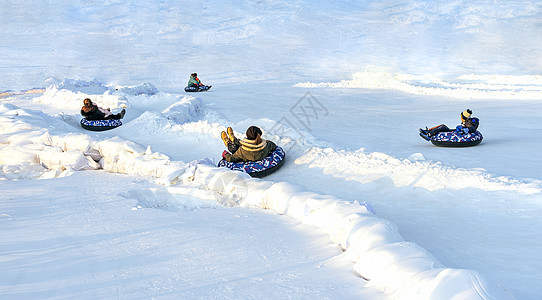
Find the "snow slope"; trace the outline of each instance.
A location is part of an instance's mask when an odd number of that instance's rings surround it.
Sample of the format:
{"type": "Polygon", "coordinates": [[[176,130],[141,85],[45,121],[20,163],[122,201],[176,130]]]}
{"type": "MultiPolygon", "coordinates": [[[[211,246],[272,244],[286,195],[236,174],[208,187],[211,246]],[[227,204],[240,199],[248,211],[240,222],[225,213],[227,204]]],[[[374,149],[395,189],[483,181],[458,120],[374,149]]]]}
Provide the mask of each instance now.
{"type": "Polygon", "coordinates": [[[540,83],[539,27],[540,5],[522,2],[484,3],[401,1],[336,2],[269,1],[225,3],[202,2],[194,6],[173,2],[86,1],[78,4],[45,2],[28,11],[25,2],[8,2],[0,12],[2,45],[0,90],[10,90],[0,95],[2,189],[10,192],[2,196],[3,267],[10,271],[1,278],[2,294],[21,299],[40,293],[52,298],[75,295],[85,298],[135,297],[188,298],[403,298],[449,299],[453,296],[477,299],[537,299],[540,267],[540,177],[539,173],[540,83]],[[266,136],[286,148],[288,160],[281,170],[262,182],[211,167],[223,149],[218,133],[229,125],[241,136],[247,125],[261,125],[266,136]],[[483,144],[469,149],[434,148],[418,137],[416,128],[444,123],[455,126],[460,112],[469,106],[482,121],[483,144]],[[245,247],[233,247],[234,243],[215,246],[201,265],[193,249],[178,241],[167,245],[152,232],[152,219],[164,221],[166,239],[179,240],[190,238],[177,227],[177,217],[192,219],[183,225],[205,247],[237,235],[237,241],[252,240],[283,255],[252,257],[245,247]],[[129,109],[123,127],[99,134],[80,130],[78,111],[84,96],[114,110],[129,109]],[[284,244],[260,237],[278,234],[263,223],[256,233],[246,233],[247,220],[208,235],[194,213],[214,224],[218,216],[257,220],[268,218],[273,225],[286,223],[284,244]],[[196,70],[215,90],[194,97],[181,92],[188,74],[196,70]],[[100,259],[111,254],[113,263],[92,268],[69,249],[73,247],[100,259]],[[132,244],[120,244],[112,231],[140,232],[132,244]],[[89,180],[99,188],[82,188],[83,199],[65,189],[89,180]],[[93,228],[92,219],[105,213],[92,240],[78,228],[93,228]],[[319,240],[316,245],[289,232],[303,222],[303,233],[319,240]],[[228,268],[236,250],[250,259],[238,261],[240,268],[228,268]],[[48,215],[42,193],[58,195],[48,215]],[[48,86],[43,94],[26,94],[26,88],[48,86]],[[260,263],[276,271],[260,276],[265,270],[249,268],[260,263]],[[298,266],[283,274],[281,259],[298,266]],[[251,211],[260,207],[291,218],[251,211]],[[208,285],[193,280],[214,273],[208,285]],[[38,193],[25,196],[38,179],[38,193]],[[154,249],[152,258],[144,255],[145,244],[154,249]],[[234,276],[243,268],[253,270],[245,276],[234,276]],[[56,232],[44,230],[42,224],[53,224],[56,232]],[[295,251],[314,254],[297,259],[295,251]],[[51,272],[52,263],[67,266],[51,272]],[[51,264],[32,260],[40,255],[51,264]],[[138,211],[147,225],[139,225],[138,211]],[[98,169],[129,176],[109,175],[98,169]],[[78,209],[83,200],[93,203],[78,209]],[[137,186],[124,191],[131,182],[137,186]]]}
{"type": "Polygon", "coordinates": [[[273,82],[332,81],[349,78],[354,73],[366,71],[411,74],[421,76],[436,75],[443,79],[467,75],[537,75],[542,66],[539,21],[542,3],[516,1],[484,2],[402,0],[398,1],[288,1],[278,0],[225,2],[207,1],[191,4],[168,0],[160,1],[128,1],[89,0],[78,3],[41,2],[29,10],[26,1],[7,1],[0,12],[0,39],[9,42],[2,45],[2,79],[0,91],[27,89],[49,77],[95,79],[105,82],[118,82],[126,85],[151,82],[160,88],[178,88],[187,81],[186,75],[196,70],[208,80],[225,84],[259,81],[273,82]]]}

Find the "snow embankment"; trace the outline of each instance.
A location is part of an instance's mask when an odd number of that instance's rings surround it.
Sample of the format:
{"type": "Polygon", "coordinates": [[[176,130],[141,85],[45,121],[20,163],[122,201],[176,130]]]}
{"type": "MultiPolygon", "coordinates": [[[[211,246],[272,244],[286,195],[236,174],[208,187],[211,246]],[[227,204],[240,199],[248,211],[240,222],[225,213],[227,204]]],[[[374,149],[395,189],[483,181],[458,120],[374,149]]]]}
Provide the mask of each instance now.
{"type": "Polygon", "coordinates": [[[42,91],[43,95],[33,100],[37,103],[41,103],[60,108],[78,110],[81,108],[84,98],[89,98],[95,103],[102,107],[111,109],[128,107],[128,101],[126,96],[149,95],[157,94],[158,90],[151,83],[146,83],[130,86],[114,86],[108,85],[95,81],[88,81],[68,79],[61,81],[57,81],[49,79],[48,81],[54,81],[56,82],[42,91]]]}
{"type": "MultiPolygon", "coordinates": [[[[57,133],[52,128],[66,128],[65,120],[71,120],[72,116],[62,114],[56,118],[40,112],[23,109],[12,104],[5,103],[0,105],[0,157],[0,176],[11,179],[23,178],[42,179],[68,175],[73,171],[104,169],[111,172],[128,173],[125,169],[140,170],[142,176],[149,176],[149,173],[157,172],[155,162],[149,167],[147,155],[155,159],[162,156],[151,151],[150,147],[144,148],[130,141],[117,141],[115,137],[110,140],[99,140],[88,135],[61,131],[57,133]]],[[[67,80],[49,86],[42,95],[33,99],[34,102],[65,110],[79,111],[84,98],[90,98],[100,106],[115,109],[131,106],[126,96],[145,95],[149,97],[159,92],[149,83],[127,87],[109,87],[99,83],[74,80],[67,80]],[[104,92],[101,94],[88,94],[84,92],[104,92]]],[[[158,114],[164,119],[176,123],[183,123],[193,121],[201,117],[202,111],[202,102],[200,98],[188,96],[181,97],[175,96],[167,102],[174,102],[158,114]]],[[[145,112],[138,119],[147,117],[155,112],[145,112]]],[[[163,174],[155,174],[156,178],[163,174]]]]}
{"type": "Polygon", "coordinates": [[[525,195],[540,194],[542,190],[537,182],[527,183],[507,177],[494,177],[482,171],[461,169],[456,168],[437,162],[426,161],[421,153],[413,154],[407,159],[401,160],[380,152],[366,153],[362,148],[354,152],[329,148],[314,147],[296,160],[296,164],[304,164],[312,168],[322,168],[326,174],[352,181],[357,181],[363,184],[385,178],[390,179],[395,187],[401,187],[410,186],[423,188],[430,191],[442,189],[480,189],[486,191],[511,191],[520,193],[525,195]]]}
{"type": "Polygon", "coordinates": [[[542,99],[542,76],[536,75],[531,76],[477,75],[464,75],[448,81],[428,76],[418,76],[406,74],[394,74],[383,72],[366,72],[355,73],[352,80],[344,80],[337,82],[323,82],[319,83],[305,82],[296,84],[297,87],[312,88],[351,88],[374,89],[386,89],[395,90],[418,95],[443,96],[465,99],[524,99],[537,100],[542,99]]]}
{"type": "MultiPolygon", "coordinates": [[[[135,198],[151,207],[160,206],[162,201],[174,199],[201,199],[184,205],[201,206],[205,203],[266,209],[270,209],[280,214],[286,214],[304,223],[313,225],[329,235],[330,239],[341,247],[354,263],[354,272],[367,281],[369,285],[400,299],[508,299],[508,295],[487,282],[476,271],[446,268],[429,253],[418,245],[404,240],[393,223],[375,215],[369,204],[348,202],[332,196],[315,194],[285,182],[275,183],[251,178],[246,174],[215,167],[214,161],[207,158],[189,163],[173,160],[163,154],[153,152],[151,148],[117,137],[100,139],[86,134],[54,133],[47,129],[50,123],[63,122],[62,118],[49,117],[40,112],[22,109],[12,104],[0,104],[0,176],[8,179],[27,178],[41,179],[68,175],[75,171],[101,169],[112,172],[156,178],[158,182],[168,187],[169,199],[144,191],[127,191],[126,196],[135,198]]],[[[201,103],[190,98],[168,107],[164,112],[199,111],[185,107],[201,103]]],[[[68,94],[62,97],[79,99],[81,95],[68,94]]],[[[152,115],[148,111],[138,118],[147,118],[152,115]]],[[[51,90],[58,99],[60,92],[51,90]]],[[[45,95],[38,101],[43,101],[49,96],[45,95]]]]}

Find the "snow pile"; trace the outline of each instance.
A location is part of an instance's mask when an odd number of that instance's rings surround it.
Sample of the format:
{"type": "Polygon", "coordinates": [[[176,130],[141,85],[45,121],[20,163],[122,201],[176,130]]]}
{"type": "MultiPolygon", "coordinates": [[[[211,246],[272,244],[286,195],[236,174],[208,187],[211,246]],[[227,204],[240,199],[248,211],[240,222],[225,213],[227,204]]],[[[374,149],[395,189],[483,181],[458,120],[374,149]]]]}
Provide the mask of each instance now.
{"type": "Polygon", "coordinates": [[[84,93],[80,91],[75,91],[68,89],[61,89],[54,85],[50,85],[46,90],[43,95],[34,99],[34,102],[49,105],[53,107],[79,111],[83,105],[83,100],[86,98],[90,98],[92,102],[101,107],[113,109],[124,107],[128,107],[128,103],[127,98],[121,95],[111,94],[109,90],[104,91],[103,94],[98,94],[84,93]]]}
{"type": "Polygon", "coordinates": [[[87,81],[76,79],[66,79],[62,81],[57,81],[49,86],[43,91],[43,95],[34,99],[35,102],[49,105],[57,108],[80,109],[85,98],[90,98],[93,102],[101,107],[113,109],[120,108],[125,108],[129,106],[127,97],[132,96],[144,95],[149,96],[157,94],[158,92],[157,88],[150,83],[145,83],[131,86],[109,85],[104,84],[97,81],[87,81]]]}
{"type": "Polygon", "coordinates": [[[47,88],[55,88],[59,90],[68,90],[74,92],[78,92],[86,94],[102,94],[111,90],[102,83],[96,80],[88,81],[77,79],[65,79],[62,81],[57,80],[53,81],[49,78],[49,82],[56,82],[47,88]]]}
{"type": "Polygon", "coordinates": [[[149,83],[145,83],[141,84],[128,86],[120,86],[118,85],[114,87],[115,91],[129,95],[135,95],[133,96],[142,95],[153,95],[158,93],[158,90],[153,84],[149,83]]]}
{"type": "Polygon", "coordinates": [[[106,92],[114,93],[115,92],[122,93],[128,95],[153,95],[158,93],[158,89],[151,83],[145,83],[127,86],[109,84],[105,84],[96,80],[88,81],[80,79],[68,79],[61,80],[50,78],[45,81],[50,84],[49,88],[55,87],[60,90],[66,90],[88,94],[102,94],[106,92]]]}
{"type": "Polygon", "coordinates": [[[353,152],[328,148],[313,147],[310,151],[296,160],[296,164],[305,164],[311,167],[322,168],[325,174],[330,174],[336,177],[358,181],[363,184],[385,178],[389,178],[396,187],[412,186],[419,187],[432,191],[446,188],[457,189],[472,188],[481,189],[485,191],[512,191],[527,195],[541,193],[542,189],[540,183],[524,183],[514,179],[503,177],[495,178],[486,173],[473,170],[458,169],[438,163],[420,160],[418,156],[412,155],[413,162],[408,159],[401,160],[383,153],[376,152],[372,153],[367,153],[362,149],[353,152]]]}
{"type": "Polygon", "coordinates": [[[311,88],[352,88],[375,89],[390,89],[418,95],[443,96],[466,99],[542,99],[542,77],[538,75],[528,76],[471,75],[464,75],[450,81],[446,81],[441,79],[430,76],[418,76],[398,73],[374,72],[365,71],[363,72],[354,73],[352,80],[343,80],[339,82],[327,82],[315,83],[309,82],[299,83],[294,86],[298,87],[311,88]]]}
{"type": "Polygon", "coordinates": [[[29,94],[36,94],[43,93],[45,90],[45,88],[30,88],[32,89],[27,89],[19,91],[15,91],[11,90],[0,91],[0,98],[8,97],[11,96],[29,94]]]}
{"type": "Polygon", "coordinates": [[[182,124],[193,121],[195,121],[201,117],[203,107],[201,99],[196,97],[184,96],[180,101],[173,104],[163,111],[162,112],[167,118],[176,122],[182,124]]]}
{"type": "Polygon", "coordinates": [[[102,141],[95,144],[94,149],[98,151],[102,157],[100,164],[106,171],[125,174],[152,177],[162,179],[163,184],[170,185],[180,173],[183,173],[186,168],[186,163],[178,161],[171,161],[167,156],[151,150],[150,146],[146,148],[133,142],[124,140],[118,137],[102,141]]]}
{"type": "Polygon", "coordinates": [[[70,133],[61,135],[51,135],[48,130],[38,125],[45,125],[48,121],[42,116],[9,104],[0,104],[0,162],[2,166],[1,175],[11,179],[20,178],[48,178],[66,175],[65,171],[98,169],[99,165],[91,158],[83,154],[90,149],[91,139],[86,135],[75,135],[70,133]]]}

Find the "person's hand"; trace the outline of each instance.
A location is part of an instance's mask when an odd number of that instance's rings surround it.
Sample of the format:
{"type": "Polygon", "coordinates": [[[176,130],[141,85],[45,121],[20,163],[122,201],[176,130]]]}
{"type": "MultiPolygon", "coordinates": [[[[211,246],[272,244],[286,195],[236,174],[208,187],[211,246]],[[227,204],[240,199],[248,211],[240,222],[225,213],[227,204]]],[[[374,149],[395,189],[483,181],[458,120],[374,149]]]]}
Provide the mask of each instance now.
{"type": "Polygon", "coordinates": [[[226,154],[230,153],[226,150],[224,150],[222,154],[222,158],[225,158],[226,154]]]}

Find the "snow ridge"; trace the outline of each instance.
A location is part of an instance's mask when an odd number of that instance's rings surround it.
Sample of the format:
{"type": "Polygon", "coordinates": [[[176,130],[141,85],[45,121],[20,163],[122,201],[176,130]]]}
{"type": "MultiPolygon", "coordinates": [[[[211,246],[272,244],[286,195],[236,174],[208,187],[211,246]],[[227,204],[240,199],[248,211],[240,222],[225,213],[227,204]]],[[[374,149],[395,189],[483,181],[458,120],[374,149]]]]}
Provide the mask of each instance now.
{"type": "Polygon", "coordinates": [[[451,80],[444,80],[430,76],[418,76],[406,74],[381,72],[374,72],[367,71],[363,72],[354,73],[353,79],[336,82],[323,82],[319,83],[305,82],[299,83],[293,86],[308,88],[351,88],[374,89],[385,89],[396,90],[417,95],[442,96],[464,99],[499,99],[503,100],[510,99],[537,100],[542,98],[541,94],[542,90],[542,77],[538,75],[526,76],[481,75],[463,75],[451,80]]]}
{"type": "Polygon", "coordinates": [[[358,181],[362,184],[378,180],[384,177],[389,177],[393,182],[394,186],[399,187],[409,186],[420,187],[432,191],[444,188],[454,188],[458,189],[469,188],[481,189],[487,191],[515,191],[526,195],[533,194],[538,194],[542,192],[540,184],[534,183],[526,183],[506,177],[494,177],[481,171],[460,169],[429,161],[425,161],[422,154],[412,155],[410,159],[401,160],[383,153],[367,153],[362,149],[353,152],[344,150],[336,150],[332,148],[324,148],[314,147],[296,160],[296,164],[305,164],[311,167],[322,168],[326,174],[330,174],[337,177],[358,181]]]}

